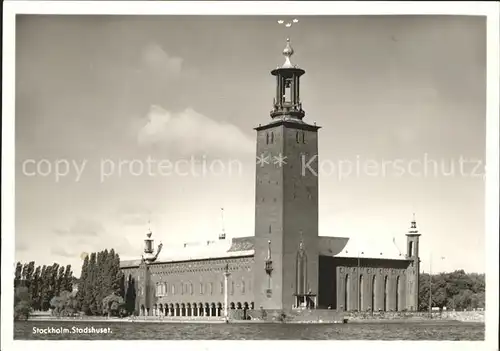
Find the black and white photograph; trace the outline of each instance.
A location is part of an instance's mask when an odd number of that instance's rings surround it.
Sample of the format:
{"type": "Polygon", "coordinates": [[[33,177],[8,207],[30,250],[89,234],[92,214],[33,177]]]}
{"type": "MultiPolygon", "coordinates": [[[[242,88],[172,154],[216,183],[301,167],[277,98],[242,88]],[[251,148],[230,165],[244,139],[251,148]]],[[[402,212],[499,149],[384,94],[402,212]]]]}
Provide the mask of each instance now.
{"type": "Polygon", "coordinates": [[[128,341],[94,348],[143,348],[138,341],[182,341],[193,341],[192,349],[220,348],[199,343],[203,340],[219,341],[229,349],[239,348],[237,341],[289,340],[358,341],[371,348],[378,341],[399,341],[383,348],[431,342],[432,348],[498,349],[498,2],[424,4],[399,2],[385,4],[317,2],[73,2],[6,2],[4,18],[4,61],[2,131],[2,350],[21,349],[67,341],[63,348],[89,348],[82,341],[128,341]]]}

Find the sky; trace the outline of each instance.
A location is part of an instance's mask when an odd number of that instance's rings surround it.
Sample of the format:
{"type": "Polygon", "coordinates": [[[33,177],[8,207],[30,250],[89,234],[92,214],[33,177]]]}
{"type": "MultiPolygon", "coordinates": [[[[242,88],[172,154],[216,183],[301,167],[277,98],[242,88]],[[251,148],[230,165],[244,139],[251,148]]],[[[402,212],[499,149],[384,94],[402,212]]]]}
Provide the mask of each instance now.
{"type": "Polygon", "coordinates": [[[289,29],[277,23],[278,17],[150,16],[17,16],[16,20],[16,260],[35,260],[37,264],[72,264],[76,276],[81,272],[81,253],[113,248],[124,258],[140,258],[146,233],[150,227],[156,240],[172,248],[186,242],[216,240],[223,227],[229,237],[254,236],[255,168],[255,126],[269,122],[276,81],[270,71],[285,62],[282,53],[288,36],[295,51],[291,61],[307,71],[301,80],[301,99],[306,115],[304,120],[322,127],[319,131],[319,236],[349,237],[365,245],[396,242],[401,251],[414,212],[421,235],[421,269],[428,273],[431,259],[433,272],[463,269],[469,272],[485,272],[484,180],[486,93],[486,23],[484,18],[451,16],[352,16],[296,17],[300,20],[289,29]]]}

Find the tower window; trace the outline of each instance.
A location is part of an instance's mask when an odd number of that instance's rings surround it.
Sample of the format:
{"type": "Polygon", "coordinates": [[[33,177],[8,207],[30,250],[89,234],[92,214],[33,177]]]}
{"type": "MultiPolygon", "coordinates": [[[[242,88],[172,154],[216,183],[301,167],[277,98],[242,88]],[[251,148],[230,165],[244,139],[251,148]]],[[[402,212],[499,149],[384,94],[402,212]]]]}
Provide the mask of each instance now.
{"type": "Polygon", "coordinates": [[[302,132],[302,141],[305,145],[305,132],[302,132]]]}
{"type": "Polygon", "coordinates": [[[269,144],[269,133],[266,133],[266,144],[269,144]]]}
{"type": "Polygon", "coordinates": [[[409,256],[412,257],[413,255],[413,243],[414,242],[410,241],[409,246],[409,256]]]}
{"type": "Polygon", "coordinates": [[[275,143],[274,142],[274,132],[271,132],[271,144],[275,143]]]}
{"type": "Polygon", "coordinates": [[[299,133],[297,130],[296,135],[296,142],[299,143],[300,143],[299,138],[299,133]]]}
{"type": "Polygon", "coordinates": [[[290,79],[286,79],[285,82],[285,93],[283,97],[285,103],[286,102],[291,102],[292,98],[292,82],[290,79]]]}

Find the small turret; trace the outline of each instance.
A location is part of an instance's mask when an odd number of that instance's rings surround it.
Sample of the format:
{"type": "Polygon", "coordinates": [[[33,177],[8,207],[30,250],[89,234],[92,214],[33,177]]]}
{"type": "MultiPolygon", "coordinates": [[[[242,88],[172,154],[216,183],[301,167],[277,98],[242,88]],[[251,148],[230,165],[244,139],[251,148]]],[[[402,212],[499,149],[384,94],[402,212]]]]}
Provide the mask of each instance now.
{"type": "Polygon", "coordinates": [[[150,238],[152,237],[152,231],[149,229],[146,235],[147,238],[144,241],[145,246],[144,247],[144,253],[143,258],[146,263],[150,263],[155,261],[161,251],[163,245],[160,243],[157,250],[156,254],[154,254],[154,239],[150,238]]]}

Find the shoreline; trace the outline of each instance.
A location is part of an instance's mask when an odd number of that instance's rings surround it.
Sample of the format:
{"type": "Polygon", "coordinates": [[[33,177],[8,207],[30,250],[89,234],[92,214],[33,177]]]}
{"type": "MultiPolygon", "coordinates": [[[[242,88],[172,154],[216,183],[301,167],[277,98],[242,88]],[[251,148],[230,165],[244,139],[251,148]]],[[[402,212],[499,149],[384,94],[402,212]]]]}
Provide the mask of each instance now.
{"type": "MultiPolygon", "coordinates": [[[[281,322],[277,321],[247,320],[229,320],[228,324],[375,324],[388,324],[429,323],[445,324],[450,322],[459,323],[475,323],[484,324],[484,321],[476,320],[435,319],[421,319],[408,318],[404,319],[364,319],[360,320],[334,321],[310,320],[281,322]]],[[[226,324],[225,319],[202,319],[198,320],[194,319],[150,319],[106,318],[86,318],[37,317],[30,318],[25,322],[64,322],[87,323],[145,323],[168,324],[226,324]]]]}

